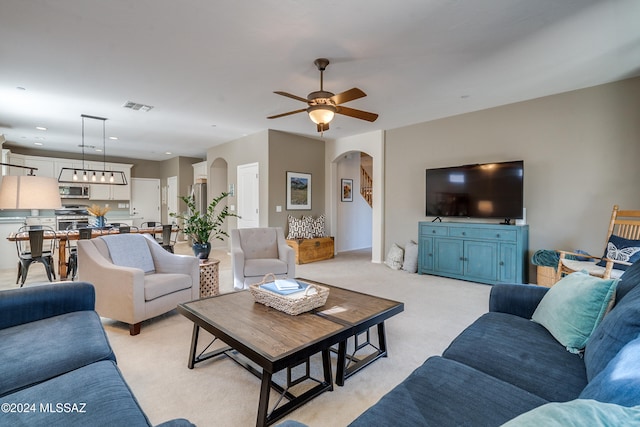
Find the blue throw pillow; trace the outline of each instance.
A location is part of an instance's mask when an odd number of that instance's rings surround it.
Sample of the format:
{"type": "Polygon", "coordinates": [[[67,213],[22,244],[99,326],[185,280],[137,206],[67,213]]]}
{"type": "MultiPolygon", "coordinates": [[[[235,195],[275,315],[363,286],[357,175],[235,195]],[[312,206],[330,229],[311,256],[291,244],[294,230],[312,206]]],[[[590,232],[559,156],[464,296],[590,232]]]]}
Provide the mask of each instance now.
{"type": "MultiPolygon", "coordinates": [[[[597,376],[619,352],[625,345],[640,336],[640,285],[636,285],[622,298],[606,316],[594,332],[588,342],[584,354],[584,359],[588,382],[592,380],[597,376]]],[[[623,274],[624,279],[631,270],[629,270],[623,274]]]]}
{"type": "Polygon", "coordinates": [[[615,297],[615,290],[619,279],[603,279],[595,277],[583,272],[576,272],[566,276],[556,283],[543,297],[532,316],[533,321],[542,325],[562,344],[572,353],[579,353],[585,346],[587,341],[610,307],[615,297]]]}
{"type": "Polygon", "coordinates": [[[593,400],[577,399],[569,402],[555,402],[546,404],[524,413],[502,425],[502,427],[573,427],[596,426],[629,426],[640,425],[640,407],[630,408],[608,403],[604,403],[593,400]]]}
{"type": "MultiPolygon", "coordinates": [[[[640,259],[640,240],[632,240],[613,235],[611,235],[607,244],[607,247],[604,253],[603,257],[616,261],[621,261],[628,262],[632,264],[640,259]]],[[[626,270],[629,266],[619,263],[615,263],[613,268],[620,270],[626,270]]],[[[602,260],[596,264],[603,267],[606,266],[606,261],[602,260]]]]}
{"type": "Polygon", "coordinates": [[[626,344],[600,373],[591,381],[587,385],[581,393],[579,398],[584,399],[593,399],[601,402],[612,403],[624,406],[636,406],[640,405],[640,337],[626,344]]]}

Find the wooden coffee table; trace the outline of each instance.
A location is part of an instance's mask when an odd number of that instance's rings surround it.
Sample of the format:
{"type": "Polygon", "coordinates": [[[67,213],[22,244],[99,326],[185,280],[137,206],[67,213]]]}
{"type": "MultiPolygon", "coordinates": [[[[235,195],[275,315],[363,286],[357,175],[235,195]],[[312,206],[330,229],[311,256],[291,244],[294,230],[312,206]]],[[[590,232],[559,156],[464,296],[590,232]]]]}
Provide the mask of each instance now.
{"type": "MultiPolygon", "coordinates": [[[[338,361],[336,382],[342,386],[345,379],[376,359],[387,355],[384,334],[384,320],[402,311],[404,307],[401,303],[319,283],[331,289],[327,303],[322,307],[295,317],[255,302],[250,292],[246,291],[230,293],[198,300],[178,305],[178,311],[194,323],[188,365],[190,369],[200,362],[223,355],[228,356],[261,379],[261,386],[256,426],[265,426],[271,424],[323,392],[333,390],[330,354],[331,348],[337,345],[338,361]],[[373,326],[378,326],[379,352],[360,361],[346,355],[346,341],[373,326]],[[198,340],[201,327],[225,343],[226,347],[207,353],[197,353],[198,340]],[[309,358],[319,352],[322,356],[322,379],[312,378],[309,373],[309,358]],[[269,397],[271,388],[277,390],[288,402],[269,411],[269,397]],[[312,380],[318,384],[299,395],[293,395],[289,388],[305,380],[312,380]],[[272,381],[272,375],[287,368],[287,383],[284,387],[272,381]],[[291,380],[291,368],[307,363],[306,373],[303,377],[291,380]],[[247,359],[260,367],[261,371],[253,366],[247,359]]],[[[297,279],[311,283],[318,283],[304,279],[297,279]]]]}
{"type": "MultiPolygon", "coordinates": [[[[337,352],[336,385],[343,386],[346,379],[379,358],[387,356],[386,336],[384,324],[385,320],[403,311],[405,307],[403,303],[337,287],[321,284],[330,288],[330,293],[324,306],[316,310],[316,314],[332,321],[351,327],[352,333],[349,338],[354,340],[354,350],[351,355],[347,356],[347,340],[340,341],[337,352]],[[361,359],[356,356],[357,352],[367,347],[372,347],[377,350],[361,359]],[[369,329],[376,326],[378,341],[377,345],[370,340],[369,329]],[[360,343],[359,336],[366,332],[366,341],[360,343]]],[[[319,283],[309,280],[304,280],[311,283],[319,283]]]]}

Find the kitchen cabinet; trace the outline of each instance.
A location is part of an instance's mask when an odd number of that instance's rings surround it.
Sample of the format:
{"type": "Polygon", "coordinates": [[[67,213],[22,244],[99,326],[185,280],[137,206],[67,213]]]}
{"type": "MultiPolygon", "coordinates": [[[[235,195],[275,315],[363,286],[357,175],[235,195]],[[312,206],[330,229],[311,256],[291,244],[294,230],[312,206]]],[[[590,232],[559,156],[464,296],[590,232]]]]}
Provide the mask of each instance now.
{"type": "Polygon", "coordinates": [[[528,244],[528,225],[519,226],[467,223],[443,223],[419,222],[419,273],[437,275],[489,284],[504,283],[526,283],[528,270],[527,256],[528,244]]]}
{"type": "Polygon", "coordinates": [[[132,165],[109,163],[101,164],[92,164],[88,169],[94,169],[110,171],[120,171],[124,172],[127,181],[127,185],[91,184],[90,197],[91,200],[124,200],[129,201],[131,197],[131,169],[132,165]]]}
{"type": "MultiPolygon", "coordinates": [[[[58,179],[63,168],[82,170],[83,168],[89,170],[123,171],[127,181],[127,185],[91,184],[92,173],[88,172],[88,180],[84,181],[80,175],[78,184],[90,184],[90,200],[116,200],[129,201],[131,196],[131,189],[130,185],[131,177],[131,170],[133,165],[117,163],[89,161],[84,161],[77,159],[54,158],[13,154],[9,153],[9,159],[11,163],[18,165],[30,166],[37,167],[36,175],[40,176],[53,177],[58,179]]],[[[28,169],[16,168],[9,168],[7,175],[25,175],[29,173],[28,169]]],[[[100,179],[99,173],[96,179],[100,179]]],[[[70,175],[65,178],[70,178],[70,175]]]]}
{"type": "Polygon", "coordinates": [[[25,225],[25,217],[17,217],[13,218],[0,218],[0,252],[3,256],[0,256],[0,269],[15,269],[17,274],[17,259],[18,261],[16,243],[6,239],[12,232],[17,232],[19,228],[25,225]]]}
{"type": "MultiPolygon", "coordinates": [[[[54,178],[58,179],[56,174],[55,176],[54,163],[51,159],[42,158],[38,158],[30,156],[25,156],[24,161],[24,166],[32,166],[38,169],[33,173],[37,176],[54,178]]],[[[30,170],[28,169],[24,169],[24,175],[30,175],[30,170]]]]}
{"type": "Polygon", "coordinates": [[[208,162],[204,161],[196,163],[192,164],[193,170],[194,184],[198,182],[203,182],[198,180],[207,179],[207,163],[208,162]]]}

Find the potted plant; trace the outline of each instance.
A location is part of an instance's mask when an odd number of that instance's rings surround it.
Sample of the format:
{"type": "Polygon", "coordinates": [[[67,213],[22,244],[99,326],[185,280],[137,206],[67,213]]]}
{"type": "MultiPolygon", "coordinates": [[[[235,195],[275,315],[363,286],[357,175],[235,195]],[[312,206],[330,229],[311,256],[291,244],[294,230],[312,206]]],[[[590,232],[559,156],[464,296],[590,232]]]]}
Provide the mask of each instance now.
{"type": "Polygon", "coordinates": [[[183,213],[170,213],[170,216],[183,220],[183,232],[191,238],[192,242],[192,247],[195,256],[202,260],[207,260],[211,249],[210,239],[224,240],[224,236],[229,237],[228,233],[222,228],[224,222],[227,217],[239,217],[235,213],[229,212],[228,206],[225,205],[222,209],[216,210],[218,203],[230,194],[226,192],[224,192],[211,201],[205,212],[199,212],[196,207],[194,198],[187,196],[180,196],[180,199],[186,203],[188,210],[183,213]]]}

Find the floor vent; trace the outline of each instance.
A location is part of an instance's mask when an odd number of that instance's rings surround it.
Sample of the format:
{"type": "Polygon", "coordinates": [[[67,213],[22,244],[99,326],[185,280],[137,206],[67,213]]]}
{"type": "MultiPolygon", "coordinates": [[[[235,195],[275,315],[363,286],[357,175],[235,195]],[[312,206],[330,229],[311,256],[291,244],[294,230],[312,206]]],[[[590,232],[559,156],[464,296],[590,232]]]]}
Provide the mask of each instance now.
{"type": "Polygon", "coordinates": [[[147,112],[154,108],[153,106],[137,103],[131,101],[127,101],[123,106],[125,108],[131,109],[137,111],[142,111],[147,112]]]}

